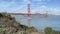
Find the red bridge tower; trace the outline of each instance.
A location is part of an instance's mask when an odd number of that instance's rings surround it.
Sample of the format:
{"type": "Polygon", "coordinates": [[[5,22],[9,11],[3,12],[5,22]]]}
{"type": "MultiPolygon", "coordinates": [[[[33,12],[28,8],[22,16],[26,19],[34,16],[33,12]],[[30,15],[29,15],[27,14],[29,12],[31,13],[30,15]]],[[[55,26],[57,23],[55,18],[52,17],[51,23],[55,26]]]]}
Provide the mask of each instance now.
{"type": "Polygon", "coordinates": [[[28,15],[28,26],[30,26],[30,18],[31,20],[30,15],[30,4],[28,4],[28,9],[27,7],[28,15]]]}

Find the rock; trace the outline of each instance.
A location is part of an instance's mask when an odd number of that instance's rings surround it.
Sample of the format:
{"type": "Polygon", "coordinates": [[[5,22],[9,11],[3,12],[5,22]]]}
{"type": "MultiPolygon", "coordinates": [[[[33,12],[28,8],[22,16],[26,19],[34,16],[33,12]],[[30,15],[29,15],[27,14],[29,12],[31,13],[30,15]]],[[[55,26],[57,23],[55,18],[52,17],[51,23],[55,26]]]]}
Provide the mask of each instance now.
{"type": "Polygon", "coordinates": [[[34,31],[36,30],[34,27],[32,28],[21,24],[16,21],[15,18],[14,18],[10,15],[6,13],[0,13],[0,34],[24,34],[26,32],[26,34],[28,33],[29,34],[29,33],[25,31],[28,31],[29,30],[33,32],[34,31]]]}

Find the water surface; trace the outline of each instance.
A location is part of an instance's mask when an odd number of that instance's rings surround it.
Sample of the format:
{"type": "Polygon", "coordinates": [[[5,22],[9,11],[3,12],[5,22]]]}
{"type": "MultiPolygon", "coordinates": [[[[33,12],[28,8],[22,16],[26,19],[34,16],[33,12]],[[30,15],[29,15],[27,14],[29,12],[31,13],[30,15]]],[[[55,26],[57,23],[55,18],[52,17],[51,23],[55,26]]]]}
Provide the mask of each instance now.
{"type": "MultiPolygon", "coordinates": [[[[60,16],[50,16],[46,17],[42,16],[44,17],[38,16],[31,16],[31,23],[30,21],[31,25],[32,26],[33,26],[40,30],[44,30],[45,27],[51,27],[56,30],[60,30],[60,16]]],[[[17,19],[16,20],[20,22],[21,24],[28,25],[28,20],[27,16],[17,15],[11,15],[13,16],[17,19]]]]}

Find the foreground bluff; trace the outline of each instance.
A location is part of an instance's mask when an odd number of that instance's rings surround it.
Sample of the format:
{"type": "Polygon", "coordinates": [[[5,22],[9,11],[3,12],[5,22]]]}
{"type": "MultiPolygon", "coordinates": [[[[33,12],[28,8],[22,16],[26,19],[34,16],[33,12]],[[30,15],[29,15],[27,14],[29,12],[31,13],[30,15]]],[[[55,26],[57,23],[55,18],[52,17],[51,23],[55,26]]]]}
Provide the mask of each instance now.
{"type": "Polygon", "coordinates": [[[10,15],[11,14],[5,13],[0,13],[0,34],[28,34],[32,32],[39,32],[33,27],[29,27],[21,24],[16,21],[15,18],[10,15]]]}

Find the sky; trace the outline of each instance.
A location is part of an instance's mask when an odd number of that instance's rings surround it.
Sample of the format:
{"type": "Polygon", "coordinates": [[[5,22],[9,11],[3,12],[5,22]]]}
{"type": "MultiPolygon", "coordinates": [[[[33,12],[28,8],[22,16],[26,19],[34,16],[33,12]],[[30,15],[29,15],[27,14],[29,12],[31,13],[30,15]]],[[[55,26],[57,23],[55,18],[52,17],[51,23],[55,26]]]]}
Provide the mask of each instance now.
{"type": "Polygon", "coordinates": [[[49,14],[60,15],[60,0],[0,0],[0,12],[4,12],[15,13],[27,13],[27,4],[30,4],[30,9],[31,13],[44,13],[48,12],[49,14]]]}

